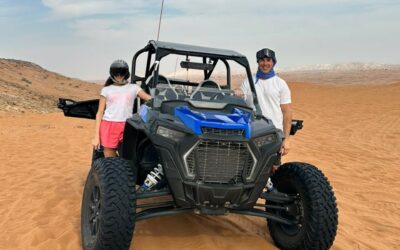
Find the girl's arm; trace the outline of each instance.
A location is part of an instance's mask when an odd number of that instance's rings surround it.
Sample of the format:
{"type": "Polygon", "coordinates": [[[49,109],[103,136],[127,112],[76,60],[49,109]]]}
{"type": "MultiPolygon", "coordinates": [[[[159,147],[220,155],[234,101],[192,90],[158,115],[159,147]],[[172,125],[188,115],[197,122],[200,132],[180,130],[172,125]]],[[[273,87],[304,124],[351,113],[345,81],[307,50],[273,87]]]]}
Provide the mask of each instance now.
{"type": "Polygon", "coordinates": [[[145,92],[146,91],[140,90],[138,93],[138,95],[140,98],[145,100],[146,101],[150,100],[152,97],[145,92]]]}
{"type": "Polygon", "coordinates": [[[104,112],[106,104],[106,100],[104,96],[100,96],[98,110],[96,115],[95,132],[94,138],[92,142],[94,149],[99,149],[100,145],[100,124],[103,117],[104,112]]]}

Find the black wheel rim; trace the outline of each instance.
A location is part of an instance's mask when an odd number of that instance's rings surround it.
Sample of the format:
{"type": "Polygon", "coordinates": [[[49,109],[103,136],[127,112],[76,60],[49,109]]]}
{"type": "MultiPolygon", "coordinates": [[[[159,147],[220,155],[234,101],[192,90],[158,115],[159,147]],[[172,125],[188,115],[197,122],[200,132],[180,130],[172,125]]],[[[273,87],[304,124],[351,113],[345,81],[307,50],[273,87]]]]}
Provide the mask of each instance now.
{"type": "Polygon", "coordinates": [[[94,186],[90,196],[89,211],[89,219],[90,231],[92,238],[95,238],[98,232],[99,228],[99,223],[101,207],[101,197],[100,189],[98,186],[94,186]]]}
{"type": "Polygon", "coordinates": [[[284,204],[288,209],[288,211],[276,211],[276,214],[282,217],[292,221],[297,221],[297,224],[292,225],[288,225],[280,223],[279,222],[279,226],[283,232],[290,236],[294,236],[298,235],[304,226],[303,224],[304,220],[304,206],[303,202],[304,202],[302,195],[302,191],[296,189],[294,184],[290,182],[286,182],[282,183],[279,183],[277,186],[278,191],[282,192],[296,198],[294,202],[284,204]]]}
{"type": "Polygon", "coordinates": [[[293,203],[289,204],[286,205],[289,209],[289,211],[285,212],[280,212],[280,216],[281,216],[290,220],[294,221],[298,221],[298,224],[294,225],[290,225],[280,224],[282,230],[287,234],[293,236],[297,235],[300,231],[302,227],[302,222],[304,215],[303,204],[302,206],[301,198],[299,194],[295,194],[297,195],[292,195],[296,197],[296,199],[293,203]]]}

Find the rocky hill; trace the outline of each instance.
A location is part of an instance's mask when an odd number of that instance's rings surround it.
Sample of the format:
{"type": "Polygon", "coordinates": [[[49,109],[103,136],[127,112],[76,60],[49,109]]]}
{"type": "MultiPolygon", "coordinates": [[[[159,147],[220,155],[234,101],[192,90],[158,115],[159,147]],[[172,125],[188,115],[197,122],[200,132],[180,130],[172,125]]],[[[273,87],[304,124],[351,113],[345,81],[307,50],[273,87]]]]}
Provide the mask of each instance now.
{"type": "Polygon", "coordinates": [[[98,98],[101,86],[99,85],[67,77],[47,70],[33,63],[25,61],[10,59],[0,59],[0,111],[8,111],[20,113],[30,112],[41,113],[53,112],[57,110],[56,105],[59,97],[62,97],[79,100],[98,98]]]}

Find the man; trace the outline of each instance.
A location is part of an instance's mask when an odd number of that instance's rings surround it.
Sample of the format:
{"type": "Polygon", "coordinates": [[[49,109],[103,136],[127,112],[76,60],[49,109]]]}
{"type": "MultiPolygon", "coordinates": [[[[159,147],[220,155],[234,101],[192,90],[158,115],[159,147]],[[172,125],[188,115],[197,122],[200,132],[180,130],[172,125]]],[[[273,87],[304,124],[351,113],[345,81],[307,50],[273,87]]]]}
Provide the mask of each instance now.
{"type": "MultiPolygon", "coordinates": [[[[290,133],[292,117],[291,98],[291,92],[286,82],[274,73],[274,67],[277,62],[274,50],[264,48],[257,52],[256,55],[258,66],[257,74],[253,78],[259,104],[263,115],[272,121],[275,126],[283,131],[284,139],[280,151],[281,155],[286,155],[290,149],[290,133]]],[[[244,98],[248,105],[253,106],[253,98],[248,79],[246,79],[239,89],[235,89],[235,94],[244,98]]]]}

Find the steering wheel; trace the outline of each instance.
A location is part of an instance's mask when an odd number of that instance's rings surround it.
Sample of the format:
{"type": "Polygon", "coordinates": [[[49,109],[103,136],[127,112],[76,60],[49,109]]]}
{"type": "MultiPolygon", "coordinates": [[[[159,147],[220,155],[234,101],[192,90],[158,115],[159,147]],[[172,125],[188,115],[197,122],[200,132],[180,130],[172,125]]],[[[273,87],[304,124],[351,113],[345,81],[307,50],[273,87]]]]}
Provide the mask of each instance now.
{"type": "MultiPolygon", "coordinates": [[[[168,78],[163,75],[159,74],[158,76],[158,80],[159,82],[157,83],[164,83],[168,84],[169,88],[173,91],[174,95],[176,95],[176,99],[178,99],[178,94],[175,89],[171,84],[168,78]]],[[[153,79],[154,75],[150,75],[146,80],[145,82],[146,86],[149,86],[150,81],[153,79]]],[[[149,88],[150,90],[150,87],[149,88]]]]}
{"type": "MultiPolygon", "coordinates": [[[[158,83],[162,83],[172,85],[169,82],[168,78],[160,74],[158,76],[158,83]]],[[[149,75],[145,82],[146,85],[148,86],[151,80],[153,79],[154,75],[150,75],[150,77],[149,75]]],[[[173,87],[171,86],[170,86],[171,88],[173,87]]]]}
{"type": "Polygon", "coordinates": [[[218,88],[220,91],[221,89],[219,85],[219,84],[212,80],[208,79],[207,79],[203,81],[199,84],[201,87],[214,88],[218,88]]]}

